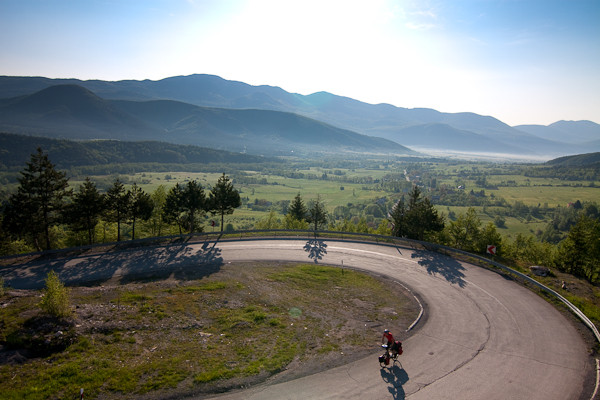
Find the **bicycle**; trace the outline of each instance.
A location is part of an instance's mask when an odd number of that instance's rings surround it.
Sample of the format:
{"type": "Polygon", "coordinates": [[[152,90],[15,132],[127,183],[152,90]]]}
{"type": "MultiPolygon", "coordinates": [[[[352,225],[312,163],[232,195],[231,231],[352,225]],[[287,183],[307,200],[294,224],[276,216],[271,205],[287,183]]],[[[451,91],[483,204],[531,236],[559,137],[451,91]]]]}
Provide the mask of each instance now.
{"type": "Polygon", "coordinates": [[[396,347],[390,349],[387,344],[382,344],[381,347],[385,349],[385,353],[378,357],[379,362],[381,368],[385,368],[385,367],[390,365],[390,360],[393,360],[392,364],[398,360],[398,356],[403,354],[402,343],[396,340],[396,347]]]}

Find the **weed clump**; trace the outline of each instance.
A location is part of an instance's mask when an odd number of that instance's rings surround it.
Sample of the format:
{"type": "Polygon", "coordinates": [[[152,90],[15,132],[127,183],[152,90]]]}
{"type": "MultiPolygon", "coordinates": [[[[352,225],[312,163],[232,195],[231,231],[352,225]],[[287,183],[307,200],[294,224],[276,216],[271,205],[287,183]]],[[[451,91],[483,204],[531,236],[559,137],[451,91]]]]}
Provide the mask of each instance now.
{"type": "Polygon", "coordinates": [[[42,310],[51,316],[56,317],[65,317],[70,315],[71,311],[69,303],[69,298],[68,291],[59,279],[57,274],[53,271],[48,273],[46,281],[46,286],[43,297],[39,305],[42,310]]]}

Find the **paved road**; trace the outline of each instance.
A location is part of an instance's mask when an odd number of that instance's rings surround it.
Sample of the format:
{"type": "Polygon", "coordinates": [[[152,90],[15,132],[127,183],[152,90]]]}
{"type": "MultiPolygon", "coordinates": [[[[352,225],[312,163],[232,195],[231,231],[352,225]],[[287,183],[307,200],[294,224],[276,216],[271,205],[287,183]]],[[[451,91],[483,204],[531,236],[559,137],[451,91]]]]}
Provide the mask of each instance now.
{"type": "Polygon", "coordinates": [[[435,253],[385,246],[328,240],[310,243],[302,240],[250,240],[173,246],[148,250],[138,250],[65,260],[54,260],[6,269],[2,273],[12,287],[33,287],[42,283],[44,274],[51,268],[55,268],[64,281],[121,279],[125,275],[144,272],[185,277],[191,273],[188,266],[206,262],[213,266],[203,270],[202,275],[218,269],[214,263],[257,260],[284,261],[309,261],[367,270],[397,279],[417,293],[426,305],[426,316],[414,335],[405,341],[401,363],[387,369],[379,369],[377,354],[341,367],[276,385],[261,385],[242,391],[216,396],[218,400],[249,399],[483,399],[572,399],[589,398],[590,388],[586,386],[586,379],[596,375],[584,342],[574,326],[558,311],[538,296],[517,284],[495,273],[435,253]]]}

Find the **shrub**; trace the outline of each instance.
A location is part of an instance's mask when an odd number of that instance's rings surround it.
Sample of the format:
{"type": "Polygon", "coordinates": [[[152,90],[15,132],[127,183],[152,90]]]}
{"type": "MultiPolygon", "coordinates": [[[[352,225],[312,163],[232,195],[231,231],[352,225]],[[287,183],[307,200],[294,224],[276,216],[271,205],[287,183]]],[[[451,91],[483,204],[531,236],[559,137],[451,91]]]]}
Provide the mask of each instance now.
{"type": "Polygon", "coordinates": [[[5,292],[5,282],[3,277],[0,277],[0,297],[4,296],[5,292]]]}
{"type": "Polygon", "coordinates": [[[42,310],[52,316],[59,317],[64,317],[69,315],[71,310],[69,304],[68,291],[59,279],[57,274],[53,271],[48,273],[46,281],[46,286],[40,306],[42,310]]]}

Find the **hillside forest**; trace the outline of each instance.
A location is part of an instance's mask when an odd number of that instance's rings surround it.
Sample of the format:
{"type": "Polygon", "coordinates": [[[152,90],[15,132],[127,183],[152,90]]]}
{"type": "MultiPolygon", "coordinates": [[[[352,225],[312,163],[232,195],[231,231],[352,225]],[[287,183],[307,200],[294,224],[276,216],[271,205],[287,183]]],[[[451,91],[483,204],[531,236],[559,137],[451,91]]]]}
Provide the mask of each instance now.
{"type": "Polygon", "coordinates": [[[470,252],[485,255],[487,244],[497,246],[497,257],[505,262],[519,265],[545,265],[597,284],[600,271],[600,210],[596,201],[599,170],[594,166],[557,164],[533,165],[444,162],[440,160],[404,158],[311,160],[309,168],[305,161],[291,160],[285,164],[269,162],[239,165],[212,163],[188,167],[216,179],[212,183],[195,179],[177,179],[176,167],[162,176],[165,183],[156,184],[155,164],[119,165],[135,171],[105,174],[107,166],[92,167],[72,166],[61,172],[43,150],[39,147],[14,178],[9,172],[2,175],[9,189],[2,193],[0,252],[5,255],[99,243],[169,235],[183,235],[210,229],[226,232],[243,229],[281,229],[322,230],[390,235],[438,243],[470,252]],[[586,199],[573,199],[561,205],[533,203],[525,197],[529,189],[546,191],[551,187],[559,192],[562,187],[572,195],[574,188],[586,189],[580,193],[590,193],[586,199]],[[515,221],[536,227],[534,231],[506,229],[515,221]],[[520,198],[512,202],[496,193],[512,194],[517,188],[520,198]],[[84,177],[82,173],[95,173],[84,177]]]}

